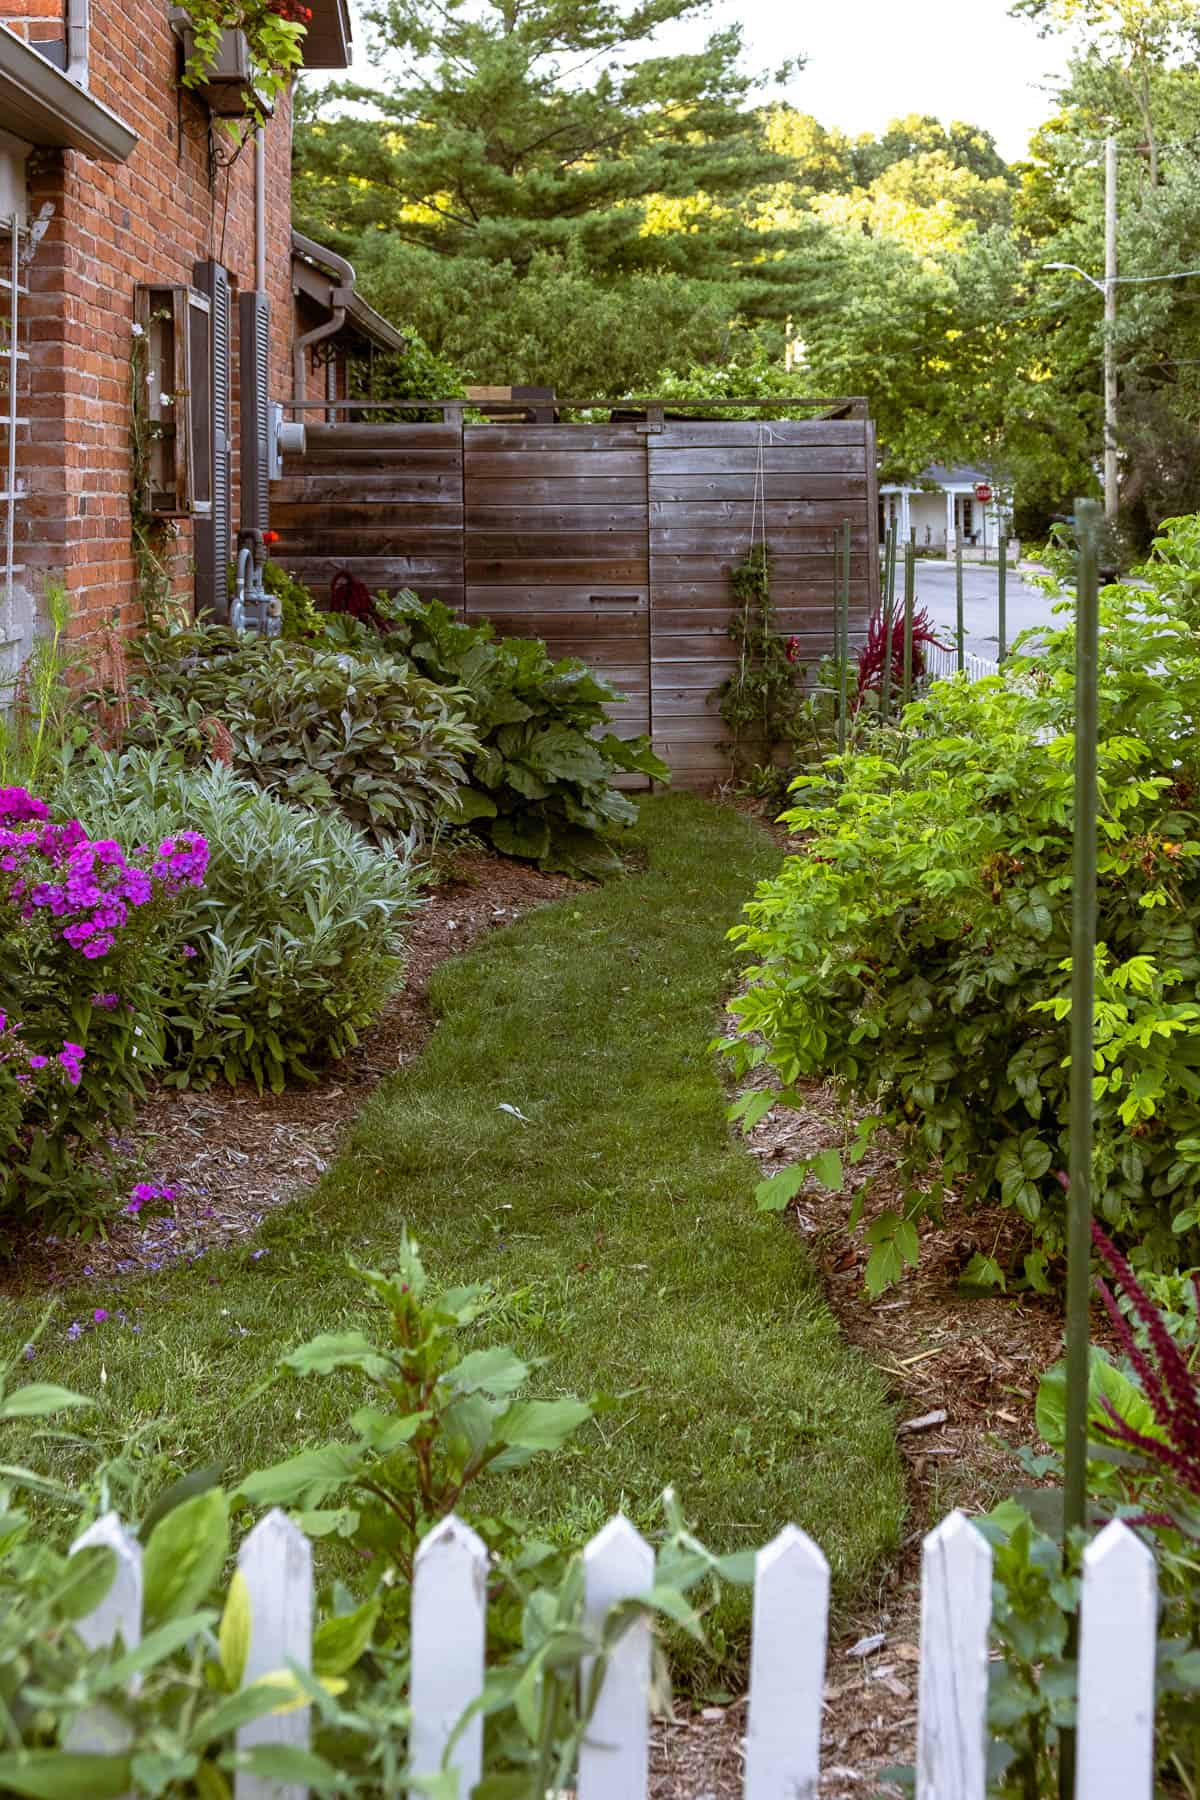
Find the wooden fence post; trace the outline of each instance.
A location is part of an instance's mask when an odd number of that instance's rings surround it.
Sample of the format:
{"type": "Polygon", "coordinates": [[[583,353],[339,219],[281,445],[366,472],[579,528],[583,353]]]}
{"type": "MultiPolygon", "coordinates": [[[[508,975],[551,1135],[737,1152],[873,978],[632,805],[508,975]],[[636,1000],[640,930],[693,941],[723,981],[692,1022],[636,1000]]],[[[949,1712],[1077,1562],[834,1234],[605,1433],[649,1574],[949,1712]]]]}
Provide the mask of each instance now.
{"type": "Polygon", "coordinates": [[[985,1800],[988,1637],[991,1613],[991,1550],[986,1540],[961,1512],[955,1511],[924,1540],[922,1557],[917,1786],[917,1800],[985,1800]]]}
{"type": "MultiPolygon", "coordinates": [[[[440,1770],[454,1730],[469,1705],[479,1697],[483,1690],[486,1625],[486,1578],[489,1559],[486,1547],[475,1532],[451,1513],[423,1539],[416,1553],[412,1598],[412,1650],[410,1764],[415,1774],[432,1775],[440,1770]]],[[[457,1771],[459,1800],[466,1800],[482,1773],[483,1719],[478,1712],[454,1743],[451,1766],[457,1771]]]]}
{"type": "Polygon", "coordinates": [[[744,1792],[746,1800],[817,1800],[830,1575],[828,1562],[816,1544],[792,1524],[756,1555],[749,1701],[744,1792]]]}
{"type": "MultiPolygon", "coordinates": [[[[578,1800],[645,1800],[648,1780],[649,1702],[652,1646],[649,1619],[638,1619],[629,1626],[610,1653],[599,1696],[579,1755],[578,1800]]],[[[652,1548],[623,1516],[617,1516],[589,1543],[584,1552],[585,1615],[590,1628],[599,1629],[611,1607],[621,1601],[648,1593],[653,1586],[655,1557],[652,1548]]],[[[581,1673],[585,1693],[590,1682],[592,1665],[589,1660],[581,1673]]]]}
{"type": "Polygon", "coordinates": [[[1123,1523],[1114,1519],[1084,1552],[1078,1673],[1079,1693],[1075,1787],[1076,1800],[1150,1800],[1154,1790],[1154,1745],[1157,1602],[1155,1562],[1151,1550],[1123,1523]]]}
{"type": "MultiPolygon", "coordinates": [[[[308,1538],[276,1507],[245,1538],[238,1555],[238,1566],[246,1582],[251,1614],[250,1640],[242,1682],[246,1687],[265,1675],[285,1670],[291,1662],[307,1670],[311,1667],[313,1598],[312,1587],[312,1549],[308,1538]]],[[[306,1705],[283,1713],[269,1714],[240,1728],[235,1736],[239,1751],[270,1744],[307,1750],[310,1739],[310,1707],[306,1705]]],[[[308,1786],[276,1782],[257,1775],[239,1771],[235,1781],[236,1800],[308,1800],[308,1786]]]]}

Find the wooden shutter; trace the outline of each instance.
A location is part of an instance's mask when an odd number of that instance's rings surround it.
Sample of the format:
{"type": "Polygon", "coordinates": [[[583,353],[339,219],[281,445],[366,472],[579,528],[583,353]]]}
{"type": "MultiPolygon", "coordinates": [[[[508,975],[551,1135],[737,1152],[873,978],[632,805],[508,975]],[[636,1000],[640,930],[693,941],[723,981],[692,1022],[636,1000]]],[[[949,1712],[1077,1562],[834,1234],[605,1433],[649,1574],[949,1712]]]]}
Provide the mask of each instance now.
{"type": "Polygon", "coordinates": [[[240,518],[242,530],[266,531],[269,523],[269,380],[270,308],[268,294],[252,290],[239,296],[240,425],[240,518]]]}
{"type": "Polygon", "coordinates": [[[195,285],[211,300],[210,379],[206,409],[211,431],[211,513],[207,519],[198,519],[195,526],[196,602],[197,613],[206,613],[214,620],[225,622],[229,614],[229,563],[232,551],[230,507],[231,465],[230,395],[231,391],[231,292],[228,271],[217,262],[207,261],[194,266],[195,285]]]}

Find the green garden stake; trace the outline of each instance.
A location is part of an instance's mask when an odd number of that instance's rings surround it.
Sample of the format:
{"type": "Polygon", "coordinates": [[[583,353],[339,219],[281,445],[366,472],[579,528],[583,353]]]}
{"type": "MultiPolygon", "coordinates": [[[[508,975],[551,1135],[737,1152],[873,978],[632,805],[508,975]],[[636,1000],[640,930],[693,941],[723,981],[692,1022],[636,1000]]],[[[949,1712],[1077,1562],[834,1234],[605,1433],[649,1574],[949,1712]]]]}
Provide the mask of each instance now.
{"type": "MultiPolygon", "coordinates": [[[[1072,964],[1069,1173],[1067,1245],[1067,1331],[1063,1520],[1064,1546],[1069,1533],[1086,1525],[1090,1329],[1093,1115],[1094,991],[1097,921],[1098,563],[1102,512],[1098,501],[1076,500],[1078,535],[1073,873],[1072,878],[1072,964]]],[[[1058,1779],[1061,1800],[1072,1800],[1075,1784],[1075,1732],[1062,1732],[1058,1779]]],[[[1066,1654],[1077,1654],[1077,1623],[1073,1621],[1066,1654]]]]}
{"type": "Polygon", "coordinates": [[[890,534],[890,557],[887,565],[882,623],[883,631],[883,652],[880,693],[880,719],[886,723],[890,712],[891,675],[896,565],[898,545],[895,525],[890,534]]]}
{"type": "Polygon", "coordinates": [[[955,546],[957,667],[959,672],[963,671],[965,664],[963,567],[961,539],[956,533],[955,546]]]}
{"type": "Polygon", "coordinates": [[[1006,590],[1007,568],[1007,537],[1002,530],[999,540],[998,549],[999,562],[998,575],[998,661],[1003,662],[1007,654],[1006,637],[1006,590]]]}
{"type": "Polygon", "coordinates": [[[913,641],[913,619],[915,595],[915,548],[911,544],[906,546],[903,635],[903,703],[906,707],[912,698],[913,641]]]}
{"type": "Polygon", "coordinates": [[[846,746],[846,733],[848,702],[848,640],[851,551],[851,521],[847,519],[843,522],[841,580],[838,601],[839,635],[841,654],[839,669],[839,701],[838,742],[839,754],[844,754],[846,746]]]}
{"type": "Polygon", "coordinates": [[[1078,500],[1075,507],[1079,530],[1076,624],[1076,727],[1075,731],[1073,904],[1067,1330],[1067,1373],[1064,1514],[1066,1529],[1085,1524],[1086,1495],[1093,1109],[1093,1041],[1095,956],[1097,925],[1098,556],[1102,509],[1096,501],[1078,500]]]}

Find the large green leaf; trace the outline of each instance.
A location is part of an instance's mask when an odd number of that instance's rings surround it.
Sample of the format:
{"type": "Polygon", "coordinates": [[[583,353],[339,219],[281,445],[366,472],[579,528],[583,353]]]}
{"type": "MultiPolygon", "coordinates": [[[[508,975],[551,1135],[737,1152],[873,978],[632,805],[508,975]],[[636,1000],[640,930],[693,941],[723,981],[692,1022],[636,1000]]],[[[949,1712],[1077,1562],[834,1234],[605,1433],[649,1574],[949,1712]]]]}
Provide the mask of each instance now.
{"type": "Polygon", "coordinates": [[[24,1750],[0,1755],[0,1792],[9,1792],[39,1800],[119,1800],[130,1790],[131,1766],[129,1757],[77,1754],[56,1750],[24,1750]]]}
{"type": "Polygon", "coordinates": [[[153,1629],[182,1614],[189,1613],[203,1601],[219,1577],[229,1546],[229,1513],[227,1497],[221,1489],[211,1489],[175,1507],[153,1530],[146,1545],[143,1561],[144,1598],[143,1615],[146,1628],[153,1629]]]}
{"type": "Polygon", "coordinates": [[[356,1368],[375,1381],[395,1372],[395,1367],[363,1333],[355,1331],[341,1333],[323,1334],[303,1345],[282,1360],[282,1364],[302,1374],[327,1374],[344,1367],[356,1368]]]}
{"type": "Polygon", "coordinates": [[[49,1383],[34,1383],[19,1388],[0,1401],[0,1421],[51,1416],[60,1411],[76,1408],[86,1408],[95,1405],[95,1401],[58,1385],[49,1383]]]}
{"type": "Polygon", "coordinates": [[[550,829],[545,819],[526,814],[513,814],[496,818],[492,824],[490,834],[493,845],[501,853],[536,861],[544,855],[550,846],[550,829]]]}
{"type": "Polygon", "coordinates": [[[362,1466],[362,1452],[358,1447],[334,1442],[312,1449],[244,1478],[238,1491],[254,1505],[265,1506],[299,1504],[314,1507],[356,1475],[362,1466]]]}
{"type": "Polygon", "coordinates": [[[375,1595],[356,1610],[322,1620],[314,1635],[312,1666],[316,1676],[341,1676],[354,1666],[368,1647],[381,1605],[381,1596],[375,1595]]]}
{"type": "Polygon", "coordinates": [[[528,1400],[515,1402],[496,1422],[495,1435],[500,1442],[518,1448],[540,1451],[547,1451],[559,1449],[592,1414],[593,1409],[588,1403],[570,1398],[551,1401],[528,1400]]]}

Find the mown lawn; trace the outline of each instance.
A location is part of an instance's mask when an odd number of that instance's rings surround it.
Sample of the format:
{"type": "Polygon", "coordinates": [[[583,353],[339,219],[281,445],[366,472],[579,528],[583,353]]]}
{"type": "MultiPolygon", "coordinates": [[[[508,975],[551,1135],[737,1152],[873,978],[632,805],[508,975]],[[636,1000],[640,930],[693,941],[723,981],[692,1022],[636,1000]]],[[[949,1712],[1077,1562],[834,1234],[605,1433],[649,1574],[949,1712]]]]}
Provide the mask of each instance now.
{"type": "MultiPolygon", "coordinates": [[[[779,854],[751,820],[686,795],[647,801],[633,847],[644,869],[536,912],[439,971],[431,993],[440,1023],[421,1059],[375,1094],[320,1188],[267,1223],[258,1262],[245,1251],[208,1258],[189,1269],[66,1297],[36,1360],[36,1376],[104,1396],[103,1436],[114,1445],[141,1431],[181,1469],[219,1458],[230,1480],[338,1431],[355,1402],[338,1382],[267,1381],[279,1355],[308,1336],[362,1322],[361,1288],[346,1274],[345,1255],[384,1265],[406,1225],[419,1240],[430,1273],[449,1283],[487,1280],[514,1297],[488,1335],[543,1360],[537,1391],[627,1394],[566,1453],[491,1484],[486,1503],[524,1512],[558,1537],[589,1535],[616,1507],[653,1530],[662,1486],[673,1483],[702,1536],[719,1548],[756,1546],[793,1518],[822,1543],[845,1595],[896,1542],[904,1501],[883,1381],[841,1338],[797,1238],[774,1216],[757,1216],[751,1197],[758,1170],[726,1126],[724,1093],[707,1048],[735,965],[725,935],[753,881],[770,872],[779,854]],[[105,1326],[67,1343],[61,1327],[95,1305],[124,1307],[141,1329],[105,1326]]],[[[40,1310],[33,1302],[10,1308],[2,1332],[7,1353],[21,1346],[40,1310]]],[[[735,1638],[749,1619],[740,1599],[725,1616],[735,1638]]]]}

